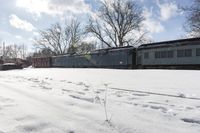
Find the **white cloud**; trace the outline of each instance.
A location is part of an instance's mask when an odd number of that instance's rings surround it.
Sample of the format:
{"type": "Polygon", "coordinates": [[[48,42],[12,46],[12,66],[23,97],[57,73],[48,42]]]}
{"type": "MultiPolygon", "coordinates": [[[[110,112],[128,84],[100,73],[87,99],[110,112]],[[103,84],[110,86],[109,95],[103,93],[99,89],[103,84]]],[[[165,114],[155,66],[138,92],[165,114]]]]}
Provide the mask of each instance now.
{"type": "Polygon", "coordinates": [[[22,36],[18,35],[16,35],[15,38],[20,39],[22,39],[22,36]]]}
{"type": "Polygon", "coordinates": [[[140,0],[140,2],[144,2],[144,0],[140,0]]]}
{"type": "Polygon", "coordinates": [[[162,4],[158,1],[160,0],[157,0],[157,4],[160,9],[160,19],[163,21],[165,21],[177,15],[178,11],[178,8],[175,2],[164,3],[162,4]]]}
{"type": "Polygon", "coordinates": [[[149,11],[146,7],[143,12],[143,15],[145,19],[143,22],[143,23],[145,30],[146,30],[151,33],[159,33],[164,31],[165,30],[163,25],[161,24],[159,20],[154,19],[152,13],[153,15],[152,9],[150,10],[149,11]]]}
{"type": "Polygon", "coordinates": [[[34,39],[32,38],[27,39],[31,42],[34,42],[34,39]]]}
{"type": "Polygon", "coordinates": [[[9,16],[9,21],[10,25],[18,29],[24,30],[27,31],[33,31],[35,28],[31,23],[25,20],[20,19],[19,17],[13,14],[9,16]]]}
{"type": "Polygon", "coordinates": [[[152,33],[159,33],[164,31],[164,29],[163,25],[160,25],[162,24],[158,21],[152,19],[148,19],[143,22],[143,23],[148,31],[152,33]]]}
{"type": "Polygon", "coordinates": [[[35,36],[39,36],[39,33],[37,32],[33,32],[34,37],[35,36]]]}
{"type": "Polygon", "coordinates": [[[65,11],[66,12],[76,14],[88,13],[90,12],[90,8],[88,4],[86,4],[84,0],[17,0],[16,2],[16,6],[22,8],[23,8],[27,11],[31,13],[38,15],[36,16],[41,16],[42,13],[49,15],[54,15],[52,16],[59,15],[63,15],[65,11]]]}
{"type": "Polygon", "coordinates": [[[147,19],[148,18],[152,17],[152,12],[153,8],[150,9],[150,10],[145,7],[142,13],[143,17],[147,19]]]}
{"type": "Polygon", "coordinates": [[[89,37],[85,37],[83,40],[83,42],[90,43],[95,43],[97,40],[97,38],[93,36],[87,36],[89,37]]]}

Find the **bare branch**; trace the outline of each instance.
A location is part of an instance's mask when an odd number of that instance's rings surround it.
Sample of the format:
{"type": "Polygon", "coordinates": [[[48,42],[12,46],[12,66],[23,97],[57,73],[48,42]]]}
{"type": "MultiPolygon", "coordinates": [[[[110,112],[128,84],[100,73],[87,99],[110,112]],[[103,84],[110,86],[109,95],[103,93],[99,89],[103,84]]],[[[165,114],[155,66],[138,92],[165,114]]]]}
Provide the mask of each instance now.
{"type": "Polygon", "coordinates": [[[200,0],[194,0],[192,5],[188,7],[184,7],[182,8],[184,12],[185,10],[187,21],[185,27],[186,30],[191,36],[196,37],[200,37],[200,0]]]}
{"type": "Polygon", "coordinates": [[[140,30],[141,23],[144,19],[141,13],[140,7],[136,4],[136,1],[128,0],[113,0],[111,3],[106,1],[101,2],[101,6],[99,10],[98,20],[94,20],[90,19],[90,23],[87,27],[87,31],[97,37],[101,42],[105,44],[109,47],[114,46],[116,47],[121,46],[125,46],[125,45],[130,43],[129,39],[130,40],[132,40],[127,35],[132,32],[134,35],[133,31],[140,30]]]}
{"type": "MultiPolygon", "coordinates": [[[[78,47],[78,45],[81,41],[82,37],[82,33],[80,29],[80,23],[76,20],[72,20],[71,23],[65,25],[65,26],[63,29],[59,23],[57,23],[53,25],[48,29],[43,31],[40,31],[41,38],[37,39],[35,39],[35,47],[41,49],[41,51],[45,50],[50,52],[54,55],[63,54],[68,52],[70,53],[72,49],[70,48],[74,47],[72,48],[78,47]]],[[[75,52],[74,49],[73,52],[75,52]]]]}

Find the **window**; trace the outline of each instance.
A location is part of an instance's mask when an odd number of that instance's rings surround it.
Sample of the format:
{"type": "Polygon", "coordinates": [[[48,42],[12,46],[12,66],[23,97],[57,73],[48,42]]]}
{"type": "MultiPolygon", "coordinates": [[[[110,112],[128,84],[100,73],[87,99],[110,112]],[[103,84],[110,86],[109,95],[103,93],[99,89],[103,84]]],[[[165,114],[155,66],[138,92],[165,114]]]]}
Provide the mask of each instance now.
{"type": "Polygon", "coordinates": [[[160,53],[161,52],[155,52],[155,58],[161,58],[160,53]]]}
{"type": "Polygon", "coordinates": [[[144,59],[148,59],[149,58],[149,54],[150,53],[146,52],[144,54],[144,59]]]}
{"type": "Polygon", "coordinates": [[[156,52],[155,53],[155,58],[173,58],[174,54],[174,52],[172,51],[158,51],[156,52]]]}
{"type": "Polygon", "coordinates": [[[192,55],[192,49],[186,49],[182,50],[177,50],[177,57],[191,57],[192,55]]]}
{"type": "Polygon", "coordinates": [[[200,48],[199,48],[197,49],[196,50],[196,56],[200,56],[200,48]]]}
{"type": "Polygon", "coordinates": [[[191,49],[187,49],[186,51],[185,49],[185,56],[187,57],[191,57],[192,55],[192,50],[191,49]]]}
{"type": "Polygon", "coordinates": [[[161,51],[160,54],[161,54],[161,58],[166,58],[167,56],[167,51],[161,51]]]}
{"type": "Polygon", "coordinates": [[[184,57],[185,53],[185,51],[183,50],[177,50],[177,57],[184,57]]]}
{"type": "Polygon", "coordinates": [[[174,52],[172,51],[168,51],[168,58],[173,58],[174,56],[174,52]]]}
{"type": "Polygon", "coordinates": [[[139,55],[137,59],[137,63],[140,64],[141,64],[141,59],[142,59],[140,55],[139,55]]]}

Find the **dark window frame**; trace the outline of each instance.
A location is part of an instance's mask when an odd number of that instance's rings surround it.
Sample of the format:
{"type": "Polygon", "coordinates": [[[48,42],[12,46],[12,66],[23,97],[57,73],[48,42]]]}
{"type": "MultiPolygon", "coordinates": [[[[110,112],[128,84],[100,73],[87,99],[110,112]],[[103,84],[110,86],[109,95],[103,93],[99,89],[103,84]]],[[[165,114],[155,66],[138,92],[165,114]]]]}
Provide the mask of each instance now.
{"type": "Polygon", "coordinates": [[[173,58],[174,56],[174,51],[172,50],[168,50],[164,51],[158,51],[154,52],[154,56],[156,59],[165,58],[173,58]]]}
{"type": "Polygon", "coordinates": [[[177,50],[177,57],[181,58],[182,57],[192,57],[192,49],[180,49],[182,50],[177,50]]]}
{"type": "Polygon", "coordinates": [[[196,56],[200,56],[200,48],[197,48],[196,51],[196,56]]]}
{"type": "Polygon", "coordinates": [[[144,52],[144,59],[149,59],[149,52],[144,52]]]}
{"type": "Polygon", "coordinates": [[[161,58],[160,51],[156,51],[154,54],[154,57],[157,59],[161,58]]]}

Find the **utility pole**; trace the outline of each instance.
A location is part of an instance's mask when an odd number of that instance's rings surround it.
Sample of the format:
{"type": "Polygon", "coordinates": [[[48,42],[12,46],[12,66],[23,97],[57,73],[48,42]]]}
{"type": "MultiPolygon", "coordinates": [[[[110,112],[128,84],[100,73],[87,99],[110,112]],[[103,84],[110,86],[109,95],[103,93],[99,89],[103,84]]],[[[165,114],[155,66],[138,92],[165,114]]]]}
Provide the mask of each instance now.
{"type": "Polygon", "coordinates": [[[5,42],[3,42],[3,48],[2,51],[3,49],[2,54],[3,52],[2,57],[4,60],[5,50],[5,42]]]}
{"type": "Polygon", "coordinates": [[[25,58],[25,47],[23,43],[23,49],[22,53],[23,51],[23,56],[22,56],[24,60],[25,58]]]}

